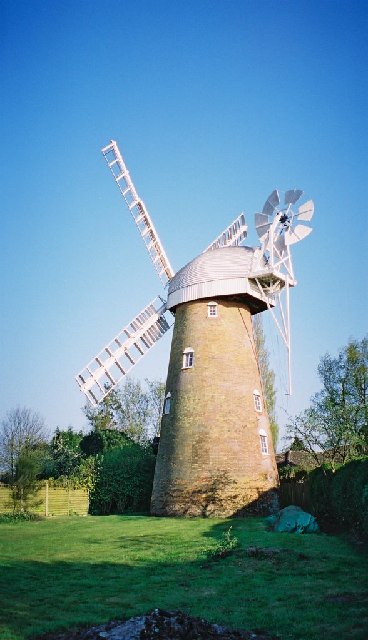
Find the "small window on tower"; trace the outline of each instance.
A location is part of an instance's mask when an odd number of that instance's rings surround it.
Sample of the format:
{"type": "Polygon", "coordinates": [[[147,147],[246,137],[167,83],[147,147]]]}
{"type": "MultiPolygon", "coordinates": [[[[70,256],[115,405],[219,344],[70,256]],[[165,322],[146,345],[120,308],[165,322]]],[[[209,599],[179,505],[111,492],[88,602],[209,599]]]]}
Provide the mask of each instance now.
{"type": "Polygon", "coordinates": [[[254,390],[253,395],[254,399],[254,403],[255,409],[257,412],[262,412],[262,407],[261,396],[258,390],[254,390]]]}
{"type": "Polygon", "coordinates": [[[212,318],[217,317],[218,317],[218,306],[216,302],[214,302],[212,301],[208,303],[208,317],[212,318]]]}
{"type": "Polygon", "coordinates": [[[171,394],[172,393],[168,392],[165,397],[164,403],[163,412],[164,415],[168,415],[170,414],[171,402],[171,394]]]}
{"type": "Polygon", "coordinates": [[[261,445],[261,449],[262,453],[266,454],[268,453],[268,449],[267,436],[263,435],[260,435],[261,445]]]}
{"type": "Polygon", "coordinates": [[[183,368],[191,368],[193,367],[194,359],[194,353],[193,348],[189,347],[184,350],[183,355],[183,368]]]}
{"type": "Polygon", "coordinates": [[[262,454],[268,454],[269,452],[268,445],[268,441],[266,433],[264,429],[260,429],[259,433],[260,437],[260,442],[261,450],[262,454]]]}

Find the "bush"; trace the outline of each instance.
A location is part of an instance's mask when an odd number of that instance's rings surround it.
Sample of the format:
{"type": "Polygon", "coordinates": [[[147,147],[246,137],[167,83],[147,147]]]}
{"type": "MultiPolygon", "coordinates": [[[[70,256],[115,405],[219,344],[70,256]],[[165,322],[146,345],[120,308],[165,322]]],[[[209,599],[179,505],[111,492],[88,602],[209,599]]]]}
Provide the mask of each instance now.
{"type": "Polygon", "coordinates": [[[120,432],[115,429],[101,429],[97,430],[94,430],[82,438],[79,445],[82,452],[85,456],[94,456],[114,448],[126,446],[133,444],[133,440],[123,432],[120,432]]]}
{"type": "Polygon", "coordinates": [[[98,458],[97,471],[94,486],[90,494],[90,513],[97,515],[119,514],[129,511],[149,512],[155,463],[155,457],[150,451],[132,442],[131,445],[120,448],[116,448],[109,450],[98,458]]]}
{"type": "Polygon", "coordinates": [[[280,482],[286,482],[303,483],[308,477],[308,471],[300,466],[296,465],[294,466],[288,465],[283,466],[279,466],[278,470],[280,482]]]}
{"type": "Polygon", "coordinates": [[[313,510],[317,518],[334,520],[344,527],[358,530],[368,537],[368,458],[353,460],[335,470],[323,466],[309,473],[309,480],[313,510]]]}
{"type": "Polygon", "coordinates": [[[233,535],[232,526],[230,526],[229,529],[223,532],[220,541],[218,541],[215,547],[209,549],[204,552],[204,556],[206,560],[216,560],[224,558],[233,553],[237,549],[239,545],[239,541],[237,537],[233,535]]]}
{"type": "Polygon", "coordinates": [[[313,514],[319,519],[325,520],[333,518],[333,511],[331,503],[331,488],[333,477],[333,469],[327,465],[323,465],[309,472],[308,481],[310,492],[310,497],[313,508],[313,514]]]}
{"type": "Polygon", "coordinates": [[[38,521],[43,520],[43,517],[37,514],[26,511],[21,512],[6,512],[0,514],[0,523],[4,524],[12,524],[27,521],[38,521]]]}
{"type": "Polygon", "coordinates": [[[368,501],[367,497],[368,487],[368,459],[362,459],[360,460],[355,460],[337,470],[332,483],[332,493],[331,497],[333,505],[334,517],[350,527],[356,528],[368,535],[368,501]]]}

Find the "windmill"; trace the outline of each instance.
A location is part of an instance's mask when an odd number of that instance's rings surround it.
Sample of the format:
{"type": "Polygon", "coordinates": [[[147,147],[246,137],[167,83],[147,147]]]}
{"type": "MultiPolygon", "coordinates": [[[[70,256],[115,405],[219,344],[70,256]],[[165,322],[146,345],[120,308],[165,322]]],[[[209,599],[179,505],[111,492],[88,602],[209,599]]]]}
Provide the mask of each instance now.
{"type": "Polygon", "coordinates": [[[295,286],[290,246],[307,235],[311,229],[295,222],[311,220],[314,204],[310,201],[294,209],[303,194],[298,190],[287,191],[282,206],[278,191],[272,192],[260,213],[254,217],[261,247],[241,246],[248,233],[243,212],[199,255],[177,272],[173,271],[145,205],[137,193],[116,142],[111,141],[102,152],[145,244],[156,271],[167,291],[167,296],[158,295],[106,345],[76,377],[78,385],[93,405],[97,405],[174,324],[151,507],[152,513],[159,515],[213,515],[226,516],[247,511],[267,512],[277,508],[278,476],[252,330],[252,315],[270,309],[290,353],[289,287],[295,286]],[[282,293],[286,293],[286,306],[282,302],[282,293]]]}

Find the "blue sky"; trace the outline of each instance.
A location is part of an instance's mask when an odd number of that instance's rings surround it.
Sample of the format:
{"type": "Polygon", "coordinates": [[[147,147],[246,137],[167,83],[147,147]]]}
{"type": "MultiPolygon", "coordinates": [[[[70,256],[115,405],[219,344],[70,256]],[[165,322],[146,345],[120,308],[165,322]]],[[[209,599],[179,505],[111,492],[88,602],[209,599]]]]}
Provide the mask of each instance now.
{"type": "MultiPolygon", "coordinates": [[[[335,354],[351,337],[360,338],[367,332],[367,218],[365,195],[367,188],[367,10],[365,2],[205,0],[190,1],[16,1],[2,0],[0,7],[1,147],[1,356],[0,414],[19,404],[41,412],[49,428],[84,428],[83,399],[73,377],[162,288],[99,150],[112,138],[117,140],[137,188],[149,210],[175,271],[204,249],[241,210],[246,211],[250,244],[257,243],[252,217],[275,187],[283,190],[300,186],[315,202],[314,232],[293,249],[297,286],[292,292],[293,374],[294,396],[286,397],[283,347],[267,315],[263,313],[271,358],[279,380],[278,406],[280,422],[305,408],[319,385],[316,370],[321,354],[335,354]]],[[[165,378],[171,337],[165,336],[134,370],[134,378],[165,378]]]]}

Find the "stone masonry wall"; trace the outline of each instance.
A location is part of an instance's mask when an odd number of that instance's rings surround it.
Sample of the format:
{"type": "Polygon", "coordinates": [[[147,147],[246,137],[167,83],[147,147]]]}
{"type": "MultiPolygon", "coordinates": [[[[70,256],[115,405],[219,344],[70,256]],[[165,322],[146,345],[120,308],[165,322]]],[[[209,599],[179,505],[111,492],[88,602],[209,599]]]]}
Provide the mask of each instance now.
{"type": "Polygon", "coordinates": [[[271,512],[277,508],[278,475],[256,358],[250,311],[246,305],[227,299],[218,299],[218,317],[208,317],[208,299],[181,304],[177,309],[166,388],[171,394],[170,415],[163,416],[151,506],[152,513],[159,515],[206,515],[227,516],[251,511],[263,513],[271,512]],[[194,363],[192,368],[183,369],[183,351],[190,346],[194,352],[194,363]],[[253,394],[256,389],[261,393],[262,412],[256,411],[253,394]],[[261,453],[260,430],[267,435],[268,453],[261,453]]]}

